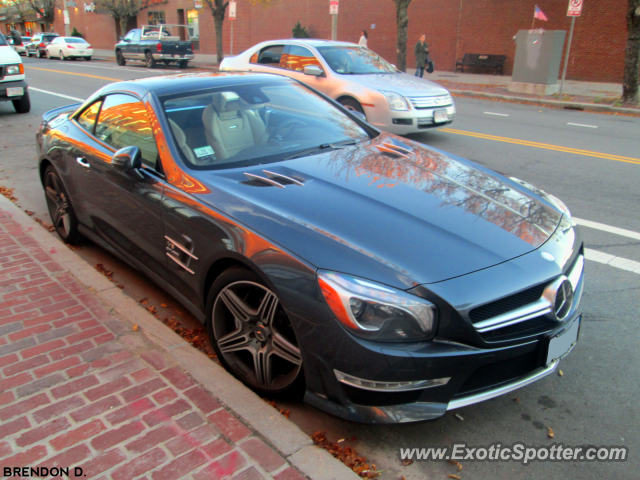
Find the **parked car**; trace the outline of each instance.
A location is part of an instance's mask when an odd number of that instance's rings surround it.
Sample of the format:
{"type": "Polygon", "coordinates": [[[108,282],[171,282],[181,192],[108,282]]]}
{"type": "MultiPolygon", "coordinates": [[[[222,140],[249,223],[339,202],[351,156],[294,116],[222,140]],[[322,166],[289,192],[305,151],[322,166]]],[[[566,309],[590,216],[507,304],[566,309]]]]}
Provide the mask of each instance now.
{"type": "Polygon", "coordinates": [[[93,52],[92,46],[87,41],[82,38],[76,37],[56,37],[45,47],[47,59],[55,57],[64,60],[70,59],[74,60],[78,58],[83,58],[87,61],[91,60],[93,52]]]}
{"type": "Polygon", "coordinates": [[[167,65],[174,62],[178,64],[179,68],[183,69],[188,67],[188,62],[194,58],[194,45],[189,39],[188,27],[184,25],[148,25],[138,29],[132,30],[115,45],[115,54],[118,65],[124,66],[127,60],[135,60],[144,61],[148,68],[154,68],[159,61],[167,65]]]}
{"type": "Polygon", "coordinates": [[[28,113],[30,110],[30,100],[28,90],[28,86],[25,79],[25,73],[21,58],[8,44],[6,36],[0,35],[0,102],[11,101],[17,113],[28,113]]]}
{"type": "Polygon", "coordinates": [[[15,45],[14,39],[12,37],[8,36],[9,37],[5,37],[5,39],[10,46],[20,55],[26,55],[26,46],[29,42],[30,44],[31,38],[29,37],[21,37],[23,42],[19,45],[15,45]]]}
{"type": "Polygon", "coordinates": [[[291,39],[264,42],[250,48],[238,56],[225,58],[220,65],[220,71],[256,71],[285,75],[305,83],[336,100],[347,108],[364,114],[369,123],[385,131],[401,135],[418,132],[447,125],[453,122],[455,115],[455,105],[448,91],[436,83],[401,72],[372,51],[352,43],[305,39],[291,39]]]}
{"type": "Polygon", "coordinates": [[[51,41],[60,36],[56,33],[36,33],[31,39],[31,43],[27,45],[27,56],[35,55],[40,58],[46,56],[46,47],[51,41]]]}
{"type": "Polygon", "coordinates": [[[181,302],[206,326],[219,359],[228,370],[261,395],[293,395],[304,390],[307,403],[340,417],[360,422],[391,423],[433,419],[450,410],[498,396],[548,376],[577,343],[580,320],[579,304],[583,288],[584,243],[567,207],[557,198],[516,179],[507,178],[474,163],[392,134],[380,132],[334,101],[295,80],[281,76],[255,73],[225,74],[201,73],[146,78],[107,85],[83,102],[47,112],[37,134],[40,174],[54,228],[65,242],[74,243],[82,234],[134,265],[181,302]]]}

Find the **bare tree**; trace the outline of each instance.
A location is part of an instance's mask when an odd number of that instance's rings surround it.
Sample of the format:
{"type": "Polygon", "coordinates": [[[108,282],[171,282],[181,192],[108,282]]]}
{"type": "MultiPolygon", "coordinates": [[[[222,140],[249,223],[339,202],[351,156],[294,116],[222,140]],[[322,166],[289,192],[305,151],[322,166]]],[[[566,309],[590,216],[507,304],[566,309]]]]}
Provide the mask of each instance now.
{"type": "Polygon", "coordinates": [[[627,14],[627,25],[628,33],[625,57],[625,62],[623,86],[623,102],[630,103],[640,103],[639,84],[640,54],[640,0],[629,0],[629,4],[627,14]]]}
{"type": "Polygon", "coordinates": [[[119,25],[120,35],[125,35],[128,23],[129,23],[130,19],[135,18],[140,11],[147,7],[141,0],[95,0],[95,6],[105,8],[119,25]]]}
{"type": "Polygon", "coordinates": [[[205,0],[211,10],[214,20],[216,39],[216,45],[217,61],[220,62],[224,59],[223,46],[223,26],[226,10],[229,2],[224,0],[205,0]]]}
{"type": "Polygon", "coordinates": [[[49,31],[52,24],[53,24],[55,17],[55,13],[57,0],[28,0],[30,6],[37,14],[41,15],[46,27],[46,30],[49,31]]]}
{"type": "Polygon", "coordinates": [[[396,49],[397,53],[397,68],[406,73],[407,42],[408,34],[408,7],[412,0],[393,0],[395,4],[396,8],[397,36],[397,45],[396,49]]]}
{"type": "Polygon", "coordinates": [[[7,0],[6,5],[11,8],[11,12],[17,20],[15,23],[21,24],[25,22],[26,17],[33,12],[33,8],[31,6],[28,0],[7,0]]]}

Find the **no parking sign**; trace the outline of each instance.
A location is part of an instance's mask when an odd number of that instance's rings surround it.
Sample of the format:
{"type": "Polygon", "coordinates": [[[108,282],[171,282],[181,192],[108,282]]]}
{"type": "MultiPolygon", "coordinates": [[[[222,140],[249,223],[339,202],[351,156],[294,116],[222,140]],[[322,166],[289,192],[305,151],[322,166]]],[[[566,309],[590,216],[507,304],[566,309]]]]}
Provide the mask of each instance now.
{"type": "Polygon", "coordinates": [[[569,0],[569,4],[568,9],[567,16],[571,16],[576,17],[581,15],[582,8],[583,6],[583,0],[569,0]]]}

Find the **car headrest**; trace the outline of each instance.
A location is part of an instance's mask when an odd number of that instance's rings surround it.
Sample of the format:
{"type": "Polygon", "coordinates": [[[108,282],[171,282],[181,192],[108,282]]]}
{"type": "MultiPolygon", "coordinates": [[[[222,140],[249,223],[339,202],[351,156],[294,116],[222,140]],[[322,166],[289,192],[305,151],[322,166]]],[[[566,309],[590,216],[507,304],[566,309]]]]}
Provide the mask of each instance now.
{"type": "Polygon", "coordinates": [[[225,91],[227,92],[220,92],[212,94],[212,106],[218,113],[227,112],[232,112],[240,110],[252,110],[260,107],[262,105],[256,105],[250,104],[243,100],[236,92],[225,91]]]}

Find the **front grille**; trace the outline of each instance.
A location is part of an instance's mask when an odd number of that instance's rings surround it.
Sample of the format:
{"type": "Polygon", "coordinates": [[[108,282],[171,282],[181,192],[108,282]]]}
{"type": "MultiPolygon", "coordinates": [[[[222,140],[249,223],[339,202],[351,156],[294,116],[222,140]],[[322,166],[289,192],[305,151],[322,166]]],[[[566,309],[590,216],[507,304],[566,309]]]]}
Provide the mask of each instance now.
{"type": "Polygon", "coordinates": [[[477,323],[506,313],[529,304],[533,303],[541,298],[543,292],[547,284],[541,284],[518,293],[490,303],[481,306],[471,310],[469,316],[472,323],[477,323]]]}
{"type": "Polygon", "coordinates": [[[388,406],[413,403],[419,400],[422,394],[423,390],[406,391],[398,392],[383,392],[366,390],[343,384],[342,386],[350,402],[358,405],[371,406],[388,406]]]}
{"type": "Polygon", "coordinates": [[[522,338],[528,336],[538,335],[550,331],[559,324],[544,316],[535,318],[494,330],[492,330],[479,334],[486,342],[493,342],[513,339],[512,337],[522,338]]]}
{"type": "Polygon", "coordinates": [[[418,97],[409,97],[409,100],[414,108],[418,110],[423,109],[438,107],[448,106],[452,104],[452,98],[448,95],[438,95],[440,96],[418,97]]]}
{"type": "Polygon", "coordinates": [[[475,370],[458,391],[457,395],[465,394],[494,387],[526,375],[539,368],[538,351],[535,350],[529,353],[481,367],[475,370]]]}

